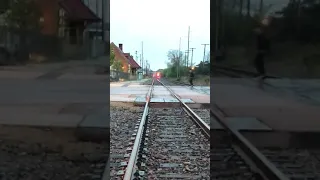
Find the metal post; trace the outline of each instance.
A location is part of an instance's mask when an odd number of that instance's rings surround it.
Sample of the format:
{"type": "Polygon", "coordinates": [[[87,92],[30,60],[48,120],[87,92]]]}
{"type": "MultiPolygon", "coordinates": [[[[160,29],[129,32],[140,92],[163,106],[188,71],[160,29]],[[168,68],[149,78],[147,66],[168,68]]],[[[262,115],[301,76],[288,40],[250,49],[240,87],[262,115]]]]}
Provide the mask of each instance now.
{"type": "Polygon", "coordinates": [[[104,12],[106,12],[104,10],[105,6],[104,8],[105,4],[105,0],[101,0],[102,2],[102,8],[101,6],[102,14],[102,24],[101,28],[102,32],[102,39],[104,43],[105,39],[105,32],[104,28],[105,22],[105,18],[104,14],[105,16],[104,12]]]}
{"type": "Polygon", "coordinates": [[[146,60],[146,64],[145,67],[146,71],[146,75],[148,75],[148,60],[146,60]]]}
{"type": "Polygon", "coordinates": [[[141,42],[142,50],[142,75],[144,72],[144,65],[143,67],[144,63],[143,50],[143,41],[141,42]]]}
{"type": "Polygon", "coordinates": [[[188,67],[188,61],[187,56],[189,51],[187,49],[185,52],[185,66],[188,67]]]}
{"type": "Polygon", "coordinates": [[[188,67],[189,59],[189,52],[190,38],[190,25],[188,28],[188,45],[187,49],[188,47],[187,61],[187,65],[188,67]]]}
{"type": "Polygon", "coordinates": [[[204,47],[203,61],[204,64],[205,61],[205,56],[206,46],[210,44],[202,44],[204,47]]]}
{"type": "Polygon", "coordinates": [[[190,48],[191,50],[191,62],[190,66],[193,66],[193,50],[197,48],[190,48]]]}

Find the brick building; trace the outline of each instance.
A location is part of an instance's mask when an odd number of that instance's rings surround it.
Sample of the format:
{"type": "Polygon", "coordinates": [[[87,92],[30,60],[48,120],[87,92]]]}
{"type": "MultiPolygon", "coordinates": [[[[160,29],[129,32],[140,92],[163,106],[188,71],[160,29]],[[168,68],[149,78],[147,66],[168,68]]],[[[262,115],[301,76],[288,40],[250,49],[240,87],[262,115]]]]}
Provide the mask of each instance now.
{"type": "Polygon", "coordinates": [[[122,67],[122,71],[126,73],[128,73],[132,76],[135,76],[137,71],[137,70],[141,68],[138,64],[134,59],[132,55],[129,54],[131,53],[124,53],[123,48],[123,44],[119,44],[119,46],[116,46],[112,41],[111,45],[110,45],[113,51],[115,56],[115,60],[121,61],[122,67]]]}

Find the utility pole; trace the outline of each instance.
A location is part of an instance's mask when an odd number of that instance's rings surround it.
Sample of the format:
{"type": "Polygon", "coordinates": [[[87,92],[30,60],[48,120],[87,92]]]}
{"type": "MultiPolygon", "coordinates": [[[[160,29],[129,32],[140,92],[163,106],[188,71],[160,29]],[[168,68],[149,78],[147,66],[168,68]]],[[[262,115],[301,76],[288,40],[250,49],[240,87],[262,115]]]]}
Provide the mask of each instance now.
{"type": "Polygon", "coordinates": [[[204,47],[204,51],[203,60],[203,64],[205,62],[205,58],[206,46],[210,44],[202,44],[204,47]]]}
{"type": "Polygon", "coordinates": [[[105,40],[105,31],[104,27],[105,23],[105,16],[104,12],[105,12],[104,8],[105,4],[105,0],[101,0],[102,2],[102,9],[101,7],[102,13],[102,23],[101,27],[102,33],[102,37],[103,43],[105,40]]]}
{"type": "Polygon", "coordinates": [[[189,57],[187,57],[189,50],[185,50],[185,66],[188,67],[188,59],[187,58],[189,57]]]}
{"type": "MultiPolygon", "coordinates": [[[[137,53],[139,52],[135,51],[135,54],[136,58],[134,59],[138,60],[138,56],[137,53]]],[[[141,64],[140,63],[140,65],[141,65],[141,64]]]]}
{"type": "Polygon", "coordinates": [[[146,76],[148,73],[148,60],[146,60],[146,64],[145,66],[146,72],[146,76]]]}
{"type": "MultiPolygon", "coordinates": [[[[96,24],[96,40],[98,38],[99,26],[98,22],[94,24],[96,24]]],[[[95,12],[97,16],[99,16],[98,7],[98,0],[95,0],[96,4],[96,12],[95,12]]]]}
{"type": "Polygon", "coordinates": [[[188,67],[189,57],[189,52],[190,38],[190,25],[188,28],[188,48],[187,46],[188,50],[187,61],[187,65],[188,67]]]}
{"type": "Polygon", "coordinates": [[[143,73],[143,67],[142,54],[140,54],[140,64],[142,71],[142,75],[143,73]]]}
{"type": "Polygon", "coordinates": [[[193,50],[197,48],[190,48],[191,50],[191,62],[190,66],[193,66],[193,50]]]}

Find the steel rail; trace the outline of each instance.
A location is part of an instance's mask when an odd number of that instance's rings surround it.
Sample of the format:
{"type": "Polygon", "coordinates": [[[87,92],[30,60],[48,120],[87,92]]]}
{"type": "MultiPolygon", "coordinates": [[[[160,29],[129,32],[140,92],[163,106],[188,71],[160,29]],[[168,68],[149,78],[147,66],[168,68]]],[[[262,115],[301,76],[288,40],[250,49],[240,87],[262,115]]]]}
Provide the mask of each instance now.
{"type": "Polygon", "coordinates": [[[197,114],[192,111],[192,109],[187,106],[173,91],[158,79],[157,80],[158,82],[168,90],[171,94],[173,96],[181,103],[184,109],[192,118],[195,122],[202,130],[207,138],[210,138],[210,126],[201,119],[197,114]]]}
{"type": "Polygon", "coordinates": [[[145,105],[143,114],[140,122],[139,127],[137,131],[134,143],[130,156],[128,164],[126,170],[125,168],[125,173],[123,179],[124,180],[131,180],[133,177],[136,164],[136,163],[138,152],[140,145],[144,128],[145,128],[144,126],[147,118],[149,109],[149,105],[151,98],[152,92],[153,90],[154,80],[152,80],[152,83],[150,87],[146,96],[146,103],[145,105]]]}
{"type": "Polygon", "coordinates": [[[255,164],[269,180],[288,180],[290,179],[278,169],[277,169],[275,165],[268,160],[257,148],[242,135],[239,131],[232,128],[226,123],[224,114],[220,111],[216,105],[212,105],[212,106],[215,110],[211,109],[210,112],[213,117],[226,129],[239,144],[241,149],[247,154],[255,164]]]}

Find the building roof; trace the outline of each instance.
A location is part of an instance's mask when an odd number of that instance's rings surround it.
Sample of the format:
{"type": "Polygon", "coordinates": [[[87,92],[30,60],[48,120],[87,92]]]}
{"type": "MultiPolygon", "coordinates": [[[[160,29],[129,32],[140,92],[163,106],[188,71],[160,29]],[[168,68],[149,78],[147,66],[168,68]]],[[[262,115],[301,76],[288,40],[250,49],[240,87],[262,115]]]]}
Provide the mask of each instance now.
{"type": "Polygon", "coordinates": [[[122,59],[125,59],[128,64],[131,64],[129,65],[133,68],[141,68],[138,64],[133,58],[134,57],[130,56],[130,53],[125,53],[117,46],[112,42],[111,44],[111,48],[112,46],[115,52],[115,54],[119,54],[122,59]]]}
{"type": "Polygon", "coordinates": [[[119,56],[124,60],[126,60],[128,63],[128,60],[124,54],[121,49],[112,42],[110,45],[113,49],[116,56],[118,55],[119,56]]]}
{"type": "Polygon", "coordinates": [[[133,58],[130,54],[131,53],[124,53],[129,62],[129,63],[132,68],[141,68],[139,65],[133,58]]]}
{"type": "Polygon", "coordinates": [[[94,13],[80,0],[60,0],[59,3],[60,6],[66,11],[67,17],[68,18],[72,20],[78,20],[97,21],[101,21],[101,19],[94,13]]]}

